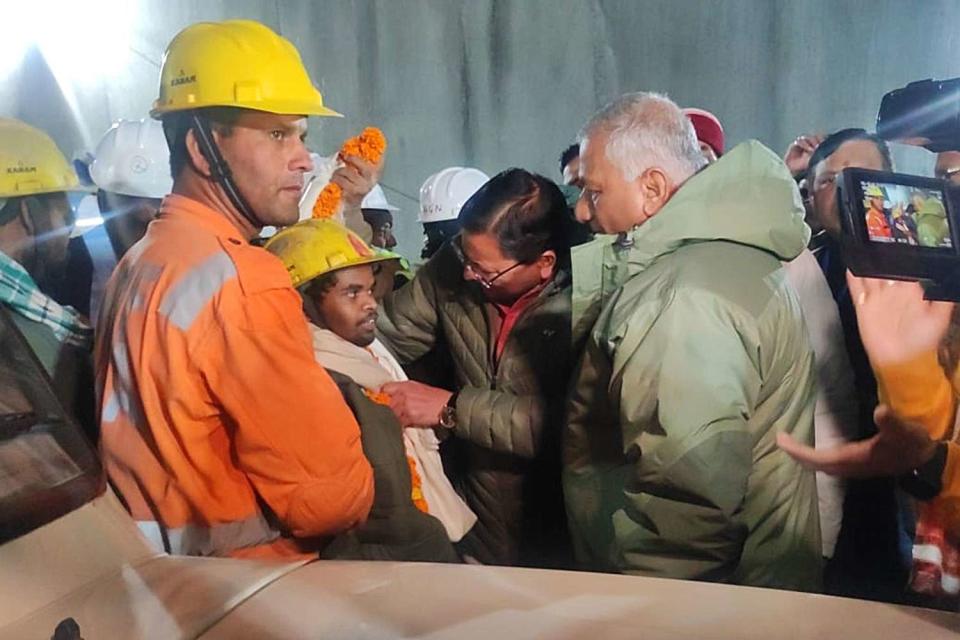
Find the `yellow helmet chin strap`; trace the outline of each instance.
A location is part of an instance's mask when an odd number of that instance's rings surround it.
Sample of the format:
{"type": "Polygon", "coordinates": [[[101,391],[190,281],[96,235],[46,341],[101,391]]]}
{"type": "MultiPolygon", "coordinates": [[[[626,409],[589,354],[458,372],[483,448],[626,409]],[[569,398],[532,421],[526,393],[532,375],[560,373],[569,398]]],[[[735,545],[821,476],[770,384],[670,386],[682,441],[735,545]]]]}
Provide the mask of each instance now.
{"type": "Polygon", "coordinates": [[[232,175],[231,169],[221,153],[213,137],[209,119],[195,110],[191,115],[192,127],[196,134],[198,143],[201,151],[210,166],[211,176],[224,190],[229,200],[242,216],[258,229],[263,227],[264,223],[258,218],[240,191],[232,175]]]}

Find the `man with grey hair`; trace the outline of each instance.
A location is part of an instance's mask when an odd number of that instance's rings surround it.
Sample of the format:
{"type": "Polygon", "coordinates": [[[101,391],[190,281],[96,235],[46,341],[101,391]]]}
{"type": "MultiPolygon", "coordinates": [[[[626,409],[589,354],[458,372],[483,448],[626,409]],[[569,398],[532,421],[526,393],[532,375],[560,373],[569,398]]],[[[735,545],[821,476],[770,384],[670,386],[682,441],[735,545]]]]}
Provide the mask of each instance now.
{"type": "Polygon", "coordinates": [[[577,205],[577,218],[618,239],[601,238],[574,251],[574,327],[588,336],[571,394],[564,446],[564,491],[579,560],[589,568],[647,575],[816,591],[821,583],[820,542],[815,477],[776,448],[775,436],[782,431],[811,444],[813,440],[814,382],[813,358],[798,303],[780,264],[800,254],[810,236],[795,183],[779,158],[756,141],[745,142],[705,169],[692,126],[673,102],[659,94],[639,93],[623,96],[596,114],[581,132],[581,168],[585,191],[577,205]]]}
{"type": "Polygon", "coordinates": [[[614,190],[586,188],[577,208],[578,220],[589,224],[596,231],[610,234],[623,232],[642,224],[662,206],[676,188],[707,163],[700,150],[693,126],[674,103],[664,96],[653,93],[637,93],[627,95],[607,106],[594,116],[580,134],[581,161],[580,166],[581,183],[591,174],[595,181],[600,172],[616,167],[620,179],[613,184],[614,190]],[[638,190],[615,188],[639,179],[642,174],[646,176],[638,190]],[[638,208],[635,197],[648,194],[652,198],[638,208]],[[597,216],[595,212],[602,199],[605,216],[597,216]],[[583,166],[588,157],[590,166],[583,166]]]}

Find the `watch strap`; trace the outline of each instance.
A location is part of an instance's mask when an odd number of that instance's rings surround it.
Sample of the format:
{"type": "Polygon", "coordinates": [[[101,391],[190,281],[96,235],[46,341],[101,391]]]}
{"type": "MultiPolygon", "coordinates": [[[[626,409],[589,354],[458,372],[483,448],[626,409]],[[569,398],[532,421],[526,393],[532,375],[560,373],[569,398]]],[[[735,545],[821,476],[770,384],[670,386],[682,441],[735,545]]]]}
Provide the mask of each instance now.
{"type": "Polygon", "coordinates": [[[456,425],[456,404],[459,392],[454,392],[450,397],[440,413],[438,423],[443,427],[447,429],[453,429],[456,425]]]}
{"type": "Polygon", "coordinates": [[[460,393],[459,391],[454,391],[446,403],[446,406],[451,408],[456,409],[456,404],[458,397],[460,393]]]}
{"type": "Polygon", "coordinates": [[[902,489],[912,496],[920,500],[930,500],[941,493],[943,485],[942,476],[946,465],[948,449],[946,442],[939,442],[931,459],[900,477],[900,485],[902,489]]]}

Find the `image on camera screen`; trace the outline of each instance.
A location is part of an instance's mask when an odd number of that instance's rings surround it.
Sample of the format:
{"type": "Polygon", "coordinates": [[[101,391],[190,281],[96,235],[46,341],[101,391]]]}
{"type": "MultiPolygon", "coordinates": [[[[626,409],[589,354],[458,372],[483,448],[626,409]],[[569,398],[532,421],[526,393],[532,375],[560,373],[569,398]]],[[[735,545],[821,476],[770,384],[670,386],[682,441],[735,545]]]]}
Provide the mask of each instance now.
{"type": "Polygon", "coordinates": [[[865,222],[869,239],[874,242],[904,244],[928,248],[952,248],[952,239],[942,191],[899,184],[870,181],[861,181],[865,222]]]}

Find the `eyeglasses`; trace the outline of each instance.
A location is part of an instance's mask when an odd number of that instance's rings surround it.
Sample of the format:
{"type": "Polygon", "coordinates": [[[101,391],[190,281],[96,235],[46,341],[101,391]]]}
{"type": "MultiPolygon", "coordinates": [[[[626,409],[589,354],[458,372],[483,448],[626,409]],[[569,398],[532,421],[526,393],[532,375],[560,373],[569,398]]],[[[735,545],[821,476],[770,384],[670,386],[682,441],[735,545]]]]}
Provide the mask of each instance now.
{"type": "Polygon", "coordinates": [[[479,284],[485,289],[489,289],[493,287],[494,283],[500,278],[523,264],[522,262],[517,262],[511,266],[496,273],[489,275],[466,257],[463,250],[460,235],[451,243],[453,248],[458,257],[463,264],[465,269],[471,273],[479,284]]]}

